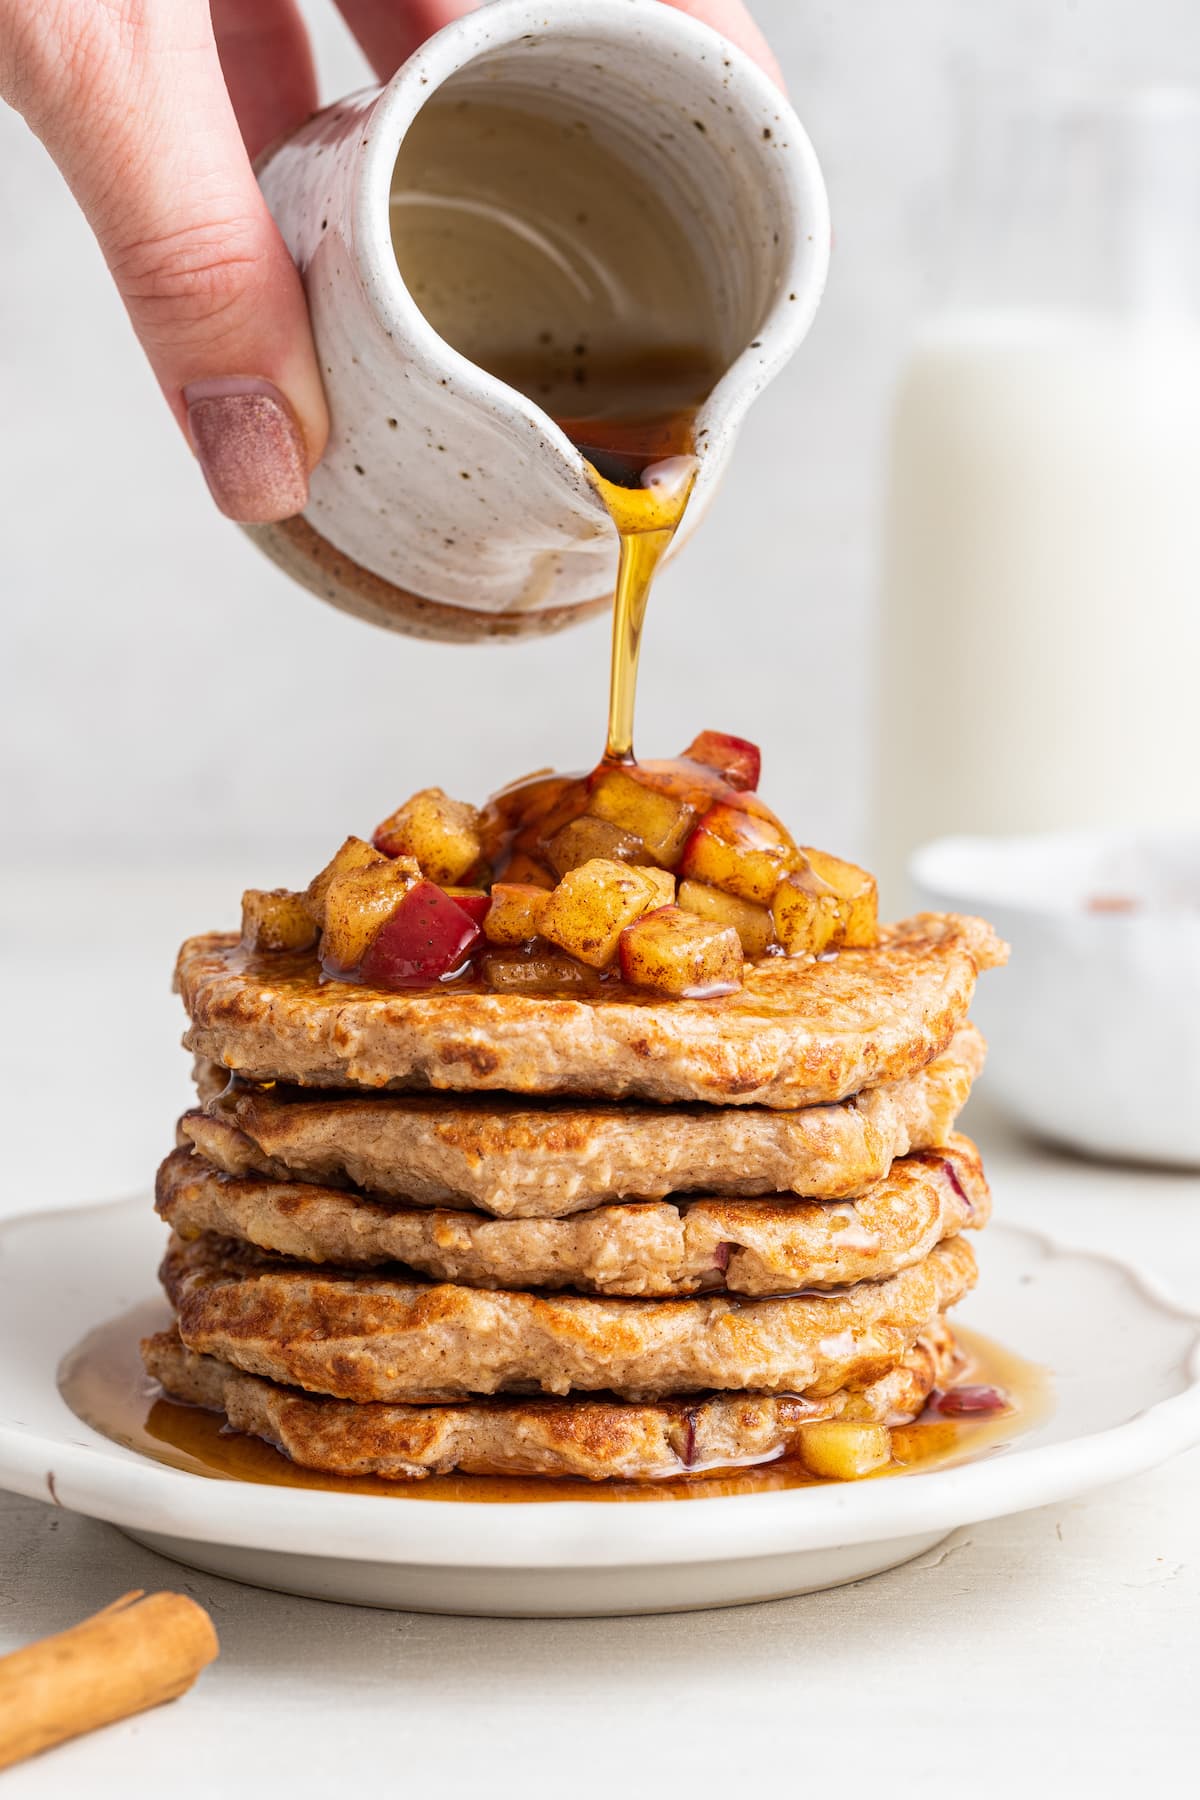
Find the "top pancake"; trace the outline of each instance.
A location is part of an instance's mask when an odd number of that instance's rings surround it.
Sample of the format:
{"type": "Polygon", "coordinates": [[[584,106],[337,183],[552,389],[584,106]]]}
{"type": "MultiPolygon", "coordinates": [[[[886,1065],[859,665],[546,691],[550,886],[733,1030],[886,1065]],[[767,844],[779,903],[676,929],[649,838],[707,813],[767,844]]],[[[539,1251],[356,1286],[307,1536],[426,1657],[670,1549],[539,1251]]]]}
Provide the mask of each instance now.
{"type": "Polygon", "coordinates": [[[560,998],[447,987],[391,993],[322,979],[312,955],[253,955],[228,933],[195,937],[182,946],[175,977],[191,1022],[184,1041],[197,1054],[251,1079],[316,1087],[483,1090],[795,1108],[834,1102],[863,1088],[910,1076],[943,1052],[967,1014],[979,971],[1003,962],[1008,950],[982,920],[955,915],[924,914],[882,930],[878,947],[842,951],[828,959],[770,958],[748,966],[742,990],[702,1001],[641,999],[633,989],[616,989],[614,997],[560,998]]]}

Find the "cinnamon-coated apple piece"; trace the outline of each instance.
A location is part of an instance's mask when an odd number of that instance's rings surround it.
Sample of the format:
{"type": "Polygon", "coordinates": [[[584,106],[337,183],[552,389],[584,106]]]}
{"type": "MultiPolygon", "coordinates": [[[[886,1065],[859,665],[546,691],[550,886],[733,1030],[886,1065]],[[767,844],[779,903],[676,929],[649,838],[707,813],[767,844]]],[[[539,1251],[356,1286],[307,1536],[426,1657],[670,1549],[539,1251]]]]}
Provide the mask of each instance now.
{"type": "Polygon", "coordinates": [[[376,932],[360,961],[359,974],[365,984],[391,990],[427,985],[460,971],[482,938],[481,929],[467,913],[437,885],[423,878],[411,885],[376,932]]]}
{"type": "Polygon", "coordinates": [[[561,951],[552,949],[531,951],[498,949],[484,953],[480,960],[480,971],[487,981],[496,991],[541,994],[563,991],[569,994],[595,993],[603,990],[603,979],[598,972],[561,951]]]}
{"type": "Polygon", "coordinates": [[[324,927],[326,898],[332,882],[337,878],[357,870],[386,862],[383,854],[360,838],[352,835],[348,836],[330,861],[309,884],[302,897],[303,904],[318,928],[324,927]]]}
{"type": "Polygon", "coordinates": [[[872,947],[878,940],[878,908],[877,885],[874,877],[858,866],[815,849],[803,847],[802,854],[817,877],[827,883],[837,896],[839,912],[838,943],[845,947],[872,947]]]}
{"type": "Polygon", "coordinates": [[[532,884],[509,882],[496,882],[492,887],[489,907],[483,922],[484,934],[490,944],[501,946],[515,946],[526,942],[539,935],[542,916],[550,899],[550,892],[532,884]]]}
{"type": "Polygon", "coordinates": [[[540,917],[539,934],[583,963],[595,968],[605,967],[615,958],[621,933],[639,915],[658,902],[654,886],[639,869],[618,862],[597,857],[566,873],[552,892],[540,917]]]}
{"type": "MultiPolygon", "coordinates": [[[[374,937],[402,899],[421,878],[421,870],[414,858],[381,858],[376,862],[335,876],[327,889],[321,948],[321,963],[327,973],[338,975],[356,971],[374,937]]],[[[464,922],[471,923],[459,909],[464,922]]]]}
{"type": "Polygon", "coordinates": [[[714,731],[702,731],[682,754],[686,759],[718,771],[730,786],[741,791],[756,791],[761,777],[761,753],[757,745],[742,738],[714,731]]]}
{"type": "Polygon", "coordinates": [[[678,886],[678,904],[680,908],[718,925],[731,926],[737,931],[745,957],[753,959],[762,957],[776,935],[771,912],[766,908],[700,882],[685,879],[678,886]]]}
{"type": "Polygon", "coordinates": [[[627,983],[673,998],[706,998],[734,991],[742,985],[743,951],[735,928],[713,924],[674,906],[664,906],[644,914],[622,932],[619,942],[621,975],[627,983]]]}
{"type": "Polygon", "coordinates": [[[415,856],[427,878],[437,884],[459,883],[483,855],[477,808],[452,799],[435,786],[418,792],[376,829],[372,843],[387,856],[415,856]]]}
{"type": "Polygon", "coordinates": [[[695,809],[669,794],[658,790],[637,779],[636,772],[614,767],[604,767],[593,777],[588,802],[588,813],[636,836],[645,848],[648,859],[666,868],[673,868],[695,821],[695,809]]]}
{"type": "Polygon", "coordinates": [[[775,891],[771,911],[778,940],[788,955],[821,955],[836,941],[840,941],[841,904],[835,891],[807,864],[783,877],[775,891]]]}
{"type": "Polygon", "coordinates": [[[797,1446],[801,1458],[810,1473],[820,1478],[834,1480],[858,1480],[891,1461],[892,1450],[890,1430],[884,1425],[829,1420],[817,1422],[800,1427],[797,1446]]]}
{"type": "Polygon", "coordinates": [[[771,820],[745,812],[731,804],[718,803],[706,812],[685,844],[679,867],[679,876],[705,883],[762,906],[769,905],[782,876],[797,864],[797,850],[780,826],[771,820]]]}
{"type": "Polygon", "coordinates": [[[572,820],[555,833],[546,845],[546,855],[560,878],[593,859],[627,862],[643,862],[647,860],[646,848],[639,837],[605,820],[585,815],[572,820]]]}
{"type": "Polygon", "coordinates": [[[317,939],[317,928],[306,905],[304,895],[280,888],[269,891],[248,889],[243,893],[241,943],[247,950],[262,952],[298,952],[311,947],[317,939]]]}

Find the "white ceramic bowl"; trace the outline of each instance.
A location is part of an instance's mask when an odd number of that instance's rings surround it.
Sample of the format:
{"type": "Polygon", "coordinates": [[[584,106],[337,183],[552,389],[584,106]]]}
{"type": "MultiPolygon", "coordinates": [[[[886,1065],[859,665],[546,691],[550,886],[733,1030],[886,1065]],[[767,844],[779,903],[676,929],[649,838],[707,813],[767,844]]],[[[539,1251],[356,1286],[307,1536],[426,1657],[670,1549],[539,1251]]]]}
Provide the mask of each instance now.
{"type": "Polygon", "coordinates": [[[983,914],[1013,946],[1009,968],[981,986],[974,1014],[990,1045],[987,1081],[990,1094],[1035,1133],[1092,1155],[1200,1167],[1200,834],[1111,830],[1005,838],[946,838],[917,851],[909,867],[922,906],[983,914]]]}

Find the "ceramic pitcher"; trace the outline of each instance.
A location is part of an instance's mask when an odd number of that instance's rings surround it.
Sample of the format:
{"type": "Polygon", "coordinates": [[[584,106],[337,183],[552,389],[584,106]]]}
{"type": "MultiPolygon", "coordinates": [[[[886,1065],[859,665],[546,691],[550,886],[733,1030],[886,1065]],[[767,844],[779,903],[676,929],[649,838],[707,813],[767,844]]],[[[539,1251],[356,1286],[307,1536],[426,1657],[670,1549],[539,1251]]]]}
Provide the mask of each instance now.
{"type": "Polygon", "coordinates": [[[449,640],[553,631],[610,602],[617,558],[617,535],[578,450],[536,403],[472,363],[436,334],[406,287],[393,246],[388,209],[397,154],[414,120],[435,93],[506,103],[572,121],[645,166],[683,224],[720,327],[722,372],[695,422],[699,469],[680,541],[700,522],[750,403],[795,350],[813,318],[826,276],[830,230],[824,183],[810,142],[780,91],[750,59],[712,31],[656,0],[495,0],[434,35],[384,87],[363,91],[318,114],[268,155],[259,171],[262,188],[305,283],[333,427],[303,515],[250,533],[279,566],[330,602],[367,619],[415,635],[449,640]]]}

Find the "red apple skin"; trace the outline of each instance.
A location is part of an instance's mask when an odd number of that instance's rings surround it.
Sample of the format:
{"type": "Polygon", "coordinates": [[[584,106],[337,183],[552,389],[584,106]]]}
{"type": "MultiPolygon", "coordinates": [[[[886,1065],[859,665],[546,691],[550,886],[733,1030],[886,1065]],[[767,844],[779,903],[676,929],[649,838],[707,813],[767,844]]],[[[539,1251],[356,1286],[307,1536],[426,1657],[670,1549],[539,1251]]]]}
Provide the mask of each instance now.
{"type": "Polygon", "coordinates": [[[685,758],[717,771],[722,775],[729,786],[739,791],[756,791],[761,777],[761,751],[754,743],[732,735],[705,730],[699,734],[683,754],[685,758]]]}
{"type": "Polygon", "coordinates": [[[362,960],[357,974],[364,984],[392,990],[431,985],[462,967],[482,940],[482,930],[463,907],[432,882],[422,880],[410,888],[376,934],[362,960]]]}
{"type": "Polygon", "coordinates": [[[482,890],[444,889],[443,892],[478,925],[482,926],[483,921],[486,916],[491,904],[490,894],[482,890]]]}

